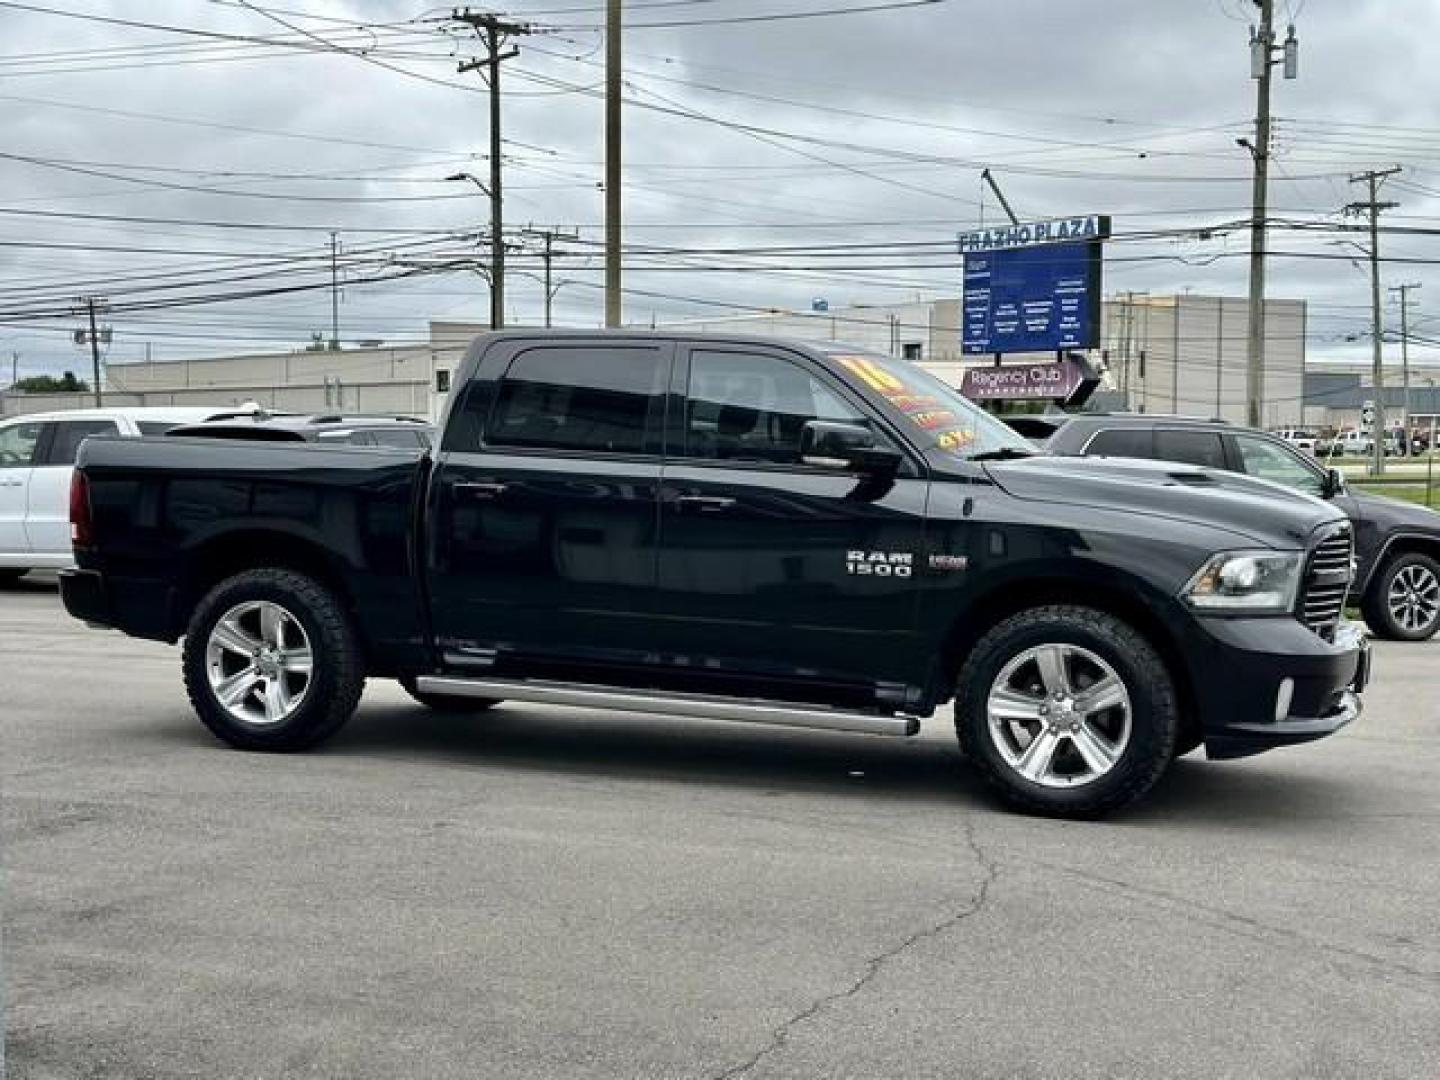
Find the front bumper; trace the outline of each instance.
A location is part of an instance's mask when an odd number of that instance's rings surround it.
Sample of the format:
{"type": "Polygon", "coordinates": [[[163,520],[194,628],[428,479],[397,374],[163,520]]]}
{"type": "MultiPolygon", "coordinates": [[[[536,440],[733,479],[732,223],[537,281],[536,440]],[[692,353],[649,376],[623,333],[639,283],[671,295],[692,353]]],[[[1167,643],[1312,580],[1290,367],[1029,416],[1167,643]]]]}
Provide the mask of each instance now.
{"type": "Polygon", "coordinates": [[[1199,630],[1199,657],[1193,675],[1207,757],[1218,759],[1245,757],[1277,747],[1312,741],[1334,733],[1355,720],[1361,713],[1361,694],[1370,676],[1369,644],[1357,625],[1343,621],[1329,643],[1295,620],[1267,618],[1201,618],[1199,630]]]}

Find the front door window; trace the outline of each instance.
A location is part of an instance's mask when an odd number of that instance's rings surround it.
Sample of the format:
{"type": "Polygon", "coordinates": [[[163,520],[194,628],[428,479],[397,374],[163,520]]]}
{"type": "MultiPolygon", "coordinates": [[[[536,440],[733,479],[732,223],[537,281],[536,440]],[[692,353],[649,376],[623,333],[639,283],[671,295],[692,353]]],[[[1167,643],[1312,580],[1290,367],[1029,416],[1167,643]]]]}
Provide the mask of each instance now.
{"type": "Polygon", "coordinates": [[[1236,434],[1234,438],[1244,472],[1249,475],[1276,482],[1312,495],[1321,496],[1323,489],[1323,478],[1315,469],[1309,466],[1291,450],[1269,440],[1249,435],[1236,434]]]}
{"type": "Polygon", "coordinates": [[[806,422],[820,418],[871,427],[869,420],[808,372],[778,357],[738,351],[696,351],[691,355],[688,397],[685,416],[684,451],[686,457],[800,466],[801,462],[801,434],[806,422]]]}

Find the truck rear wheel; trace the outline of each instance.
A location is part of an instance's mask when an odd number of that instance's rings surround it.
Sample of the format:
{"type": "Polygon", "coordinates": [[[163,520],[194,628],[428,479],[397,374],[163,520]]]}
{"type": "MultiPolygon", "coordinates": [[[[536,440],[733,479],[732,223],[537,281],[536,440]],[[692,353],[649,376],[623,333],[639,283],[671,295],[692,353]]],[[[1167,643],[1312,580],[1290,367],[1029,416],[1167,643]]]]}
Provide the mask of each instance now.
{"type": "Polygon", "coordinates": [[[1148,793],[1172,761],[1180,728],[1180,715],[1171,677],[1159,655],[1139,633],[1118,618],[1091,608],[1056,605],[1029,609],[1003,620],[981,639],[963,664],[956,693],[956,727],[963,753],[1013,806],[1032,812],[1061,817],[1094,817],[1118,808],[1148,793]]]}
{"type": "Polygon", "coordinates": [[[339,730],[356,709],[365,681],[359,646],[347,614],[331,591],[307,576],[288,570],[267,569],[243,572],[219,583],[198,603],[187,630],[182,660],[187,693],[200,719],[220,740],[247,750],[292,751],[312,748],[339,730]]]}
{"type": "Polygon", "coordinates": [[[456,695],[439,694],[418,690],[414,676],[404,676],[399,679],[400,684],[407,694],[420,704],[438,712],[474,713],[488,710],[501,703],[500,699],[480,698],[456,695]]]}

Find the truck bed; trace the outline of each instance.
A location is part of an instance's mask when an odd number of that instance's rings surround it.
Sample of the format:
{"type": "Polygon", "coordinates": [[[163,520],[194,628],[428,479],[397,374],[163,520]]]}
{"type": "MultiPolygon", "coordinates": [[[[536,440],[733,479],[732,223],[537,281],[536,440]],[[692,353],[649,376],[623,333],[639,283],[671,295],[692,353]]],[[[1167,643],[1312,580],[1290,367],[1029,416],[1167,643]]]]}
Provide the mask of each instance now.
{"type": "Polygon", "coordinates": [[[184,631],[184,613],[212,584],[263,549],[285,564],[308,571],[340,590],[370,638],[364,643],[377,668],[384,669],[424,653],[424,622],[414,546],[420,533],[418,503],[430,465],[429,457],[412,450],[313,444],[169,437],[150,439],[91,438],[83,444],[78,465],[88,484],[96,547],[76,547],[77,566],[103,574],[103,594],[94,597],[123,631],[139,636],[174,642],[184,631]]]}

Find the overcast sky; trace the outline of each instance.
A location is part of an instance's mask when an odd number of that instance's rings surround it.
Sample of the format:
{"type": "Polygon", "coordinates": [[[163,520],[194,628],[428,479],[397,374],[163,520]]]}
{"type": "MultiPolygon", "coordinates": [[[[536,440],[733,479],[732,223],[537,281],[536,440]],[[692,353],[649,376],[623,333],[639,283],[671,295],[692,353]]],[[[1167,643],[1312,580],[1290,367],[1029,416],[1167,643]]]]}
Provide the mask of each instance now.
{"type": "MultiPolygon", "coordinates": [[[[1106,291],[1245,293],[1250,157],[1234,140],[1251,135],[1256,87],[1249,77],[1250,0],[961,0],[797,20],[766,16],[872,6],[879,0],[634,0],[626,5],[626,318],[643,322],[745,310],[959,295],[955,232],[1002,216],[978,175],[988,164],[1022,218],[1109,212],[1119,238],[1107,248],[1106,291]]],[[[461,170],[487,176],[488,106],[480,79],[455,67],[481,52],[472,35],[444,19],[451,9],[389,0],[94,0],[0,5],[0,384],[17,349],[21,374],[88,366],[70,341],[73,297],[90,293],[112,298],[113,361],[182,356],[300,346],[329,327],[327,230],[338,230],[346,283],[340,308],[341,340],[418,341],[429,318],[485,318],[486,282],[470,269],[489,206],[473,185],[443,179],[461,170]]],[[[1349,174],[1399,164],[1405,171],[1386,185],[1387,225],[1423,229],[1440,224],[1440,4],[1430,0],[1277,0],[1278,32],[1293,20],[1300,40],[1300,79],[1276,82],[1272,217],[1318,227],[1273,233],[1269,295],[1310,300],[1310,355],[1366,352],[1343,339],[1368,327],[1369,279],[1336,229],[1343,204],[1363,196],[1349,174]]],[[[503,70],[507,226],[578,230],[579,241],[557,241],[557,321],[595,326],[601,318],[603,5],[597,0],[529,0],[500,10],[534,26],[503,70]]],[[[1423,335],[1440,286],[1428,287],[1436,237],[1396,232],[1381,239],[1387,261],[1384,283],[1425,282],[1413,317],[1423,335]]],[[[511,321],[539,321],[542,301],[534,239],[513,260],[507,307],[511,321]]]]}

